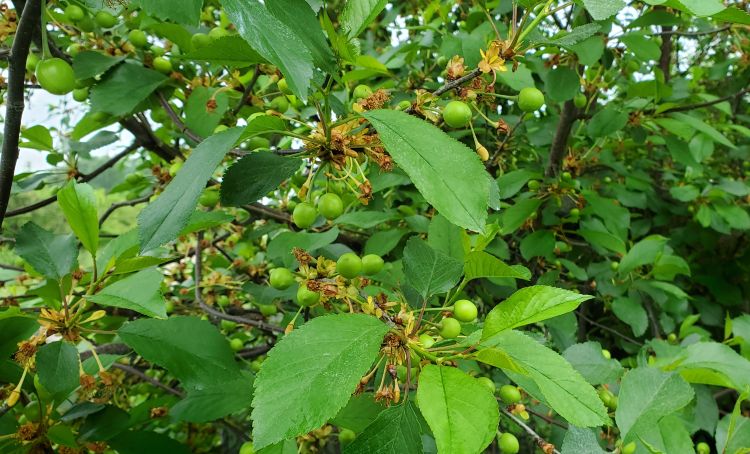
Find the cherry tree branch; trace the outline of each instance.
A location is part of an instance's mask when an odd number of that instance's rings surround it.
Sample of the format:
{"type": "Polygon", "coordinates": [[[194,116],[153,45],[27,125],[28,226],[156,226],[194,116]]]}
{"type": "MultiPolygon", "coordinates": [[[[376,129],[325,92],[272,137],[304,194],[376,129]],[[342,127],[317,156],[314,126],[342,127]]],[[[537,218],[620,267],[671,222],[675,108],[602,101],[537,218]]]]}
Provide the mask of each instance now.
{"type": "Polygon", "coordinates": [[[529,435],[534,439],[537,444],[545,453],[550,452],[556,454],[561,454],[551,443],[549,443],[522,420],[506,409],[501,406],[501,411],[515,423],[519,426],[529,435]]]}
{"type": "Polygon", "coordinates": [[[8,69],[8,91],[4,124],[4,136],[0,160],[0,231],[5,218],[11,193],[16,164],[19,156],[19,141],[22,118],[25,106],[24,95],[25,65],[34,31],[41,16],[41,0],[29,0],[23,9],[12,45],[8,69]]]}

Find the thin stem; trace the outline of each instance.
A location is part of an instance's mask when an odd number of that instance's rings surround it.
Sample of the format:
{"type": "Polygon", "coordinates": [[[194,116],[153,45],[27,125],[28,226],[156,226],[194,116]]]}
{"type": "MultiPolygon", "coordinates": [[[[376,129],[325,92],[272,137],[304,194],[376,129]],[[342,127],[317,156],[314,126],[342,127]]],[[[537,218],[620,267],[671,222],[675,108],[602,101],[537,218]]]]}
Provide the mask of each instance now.
{"type": "Polygon", "coordinates": [[[547,10],[553,1],[554,0],[548,0],[541,9],[540,12],[528,26],[520,33],[516,42],[518,43],[522,43],[525,37],[538,26],[540,22],[550,14],[547,10]]]}

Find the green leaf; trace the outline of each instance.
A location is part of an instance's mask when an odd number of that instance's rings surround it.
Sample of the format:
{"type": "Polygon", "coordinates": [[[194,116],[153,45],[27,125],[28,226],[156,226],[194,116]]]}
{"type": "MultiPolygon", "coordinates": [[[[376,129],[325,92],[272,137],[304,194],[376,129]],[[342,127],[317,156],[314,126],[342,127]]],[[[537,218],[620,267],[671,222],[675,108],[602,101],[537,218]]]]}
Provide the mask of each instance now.
{"type": "Polygon", "coordinates": [[[597,342],[590,341],[584,343],[576,344],[569,347],[563,352],[563,356],[591,385],[596,385],[615,382],[622,374],[625,371],[618,361],[614,359],[603,357],[601,345],[597,342]]]}
{"type": "MultiPolygon", "coordinates": [[[[516,363],[527,371],[526,375],[537,385],[540,395],[533,397],[546,400],[550,407],[572,424],[581,427],[592,427],[609,424],[606,410],[593,387],[561,356],[538,342],[518,331],[510,330],[501,332],[482,342],[481,348],[492,348],[503,351],[516,363]]],[[[511,376],[521,375],[512,371],[508,372],[511,376]]]]}
{"type": "Polygon", "coordinates": [[[377,231],[366,240],[364,252],[366,254],[376,254],[382,256],[386,255],[392,251],[397,246],[401,240],[409,231],[405,229],[387,229],[389,230],[377,231]]]}
{"type": "Polygon", "coordinates": [[[694,453],[694,445],[691,436],[680,417],[676,415],[670,415],[661,419],[658,423],[644,427],[639,432],[638,437],[643,444],[646,445],[651,452],[676,453],[694,453]]]}
{"type": "Polygon", "coordinates": [[[247,42],[239,36],[235,35],[221,37],[212,41],[209,45],[200,49],[196,49],[180,58],[185,60],[205,62],[218,65],[227,66],[231,68],[243,68],[257,63],[261,63],[265,61],[247,42]]]}
{"type": "Polygon", "coordinates": [[[11,307],[0,312],[0,358],[6,359],[18,350],[18,342],[27,339],[37,331],[39,324],[35,318],[28,316],[23,313],[16,307],[11,307]]]}
{"type": "Polygon", "coordinates": [[[555,238],[554,233],[548,230],[538,230],[523,238],[520,245],[521,256],[527,261],[534,257],[548,257],[554,252],[555,244],[555,238]]]}
{"type": "Polygon", "coordinates": [[[415,289],[423,299],[427,299],[433,295],[445,292],[454,287],[461,276],[463,268],[461,262],[439,251],[433,249],[424,241],[416,237],[412,237],[408,241],[403,252],[403,260],[406,283],[415,289]]]}
{"type": "Polygon", "coordinates": [[[750,362],[728,346],[717,342],[698,342],[688,346],[684,350],[672,364],[666,367],[667,370],[676,370],[687,382],[716,385],[742,391],[750,384],[750,362]]]}
{"type": "Polygon", "coordinates": [[[228,169],[224,177],[221,187],[221,200],[223,205],[232,206],[239,206],[255,202],[271,191],[278,188],[281,183],[290,177],[300,168],[301,162],[299,158],[279,156],[272,152],[256,152],[243,157],[228,169]]]}
{"type": "Polygon", "coordinates": [[[543,43],[569,48],[590,38],[600,31],[602,27],[596,23],[589,23],[573,28],[570,32],[552,40],[546,40],[540,41],[543,43]]]}
{"type": "Polygon", "coordinates": [[[106,287],[94,295],[86,298],[95,303],[104,306],[128,309],[150,317],[167,318],[164,299],[161,293],[161,284],[164,278],[160,271],[155,268],[149,268],[138,272],[106,287]]]}
{"type": "Polygon", "coordinates": [[[232,380],[214,384],[205,388],[190,390],[187,397],[180,401],[170,409],[170,415],[177,420],[195,423],[206,423],[250,407],[252,400],[253,375],[246,373],[232,380]]]}
{"type": "Polygon", "coordinates": [[[648,317],[646,311],[643,307],[640,302],[631,298],[624,297],[620,298],[615,298],[612,304],[612,309],[615,315],[621,320],[626,323],[631,327],[632,331],[635,336],[640,336],[644,334],[648,326],[648,317]]]}
{"type": "Polygon", "coordinates": [[[594,115],[589,122],[587,126],[587,131],[588,135],[594,138],[604,137],[620,130],[627,124],[628,119],[628,115],[626,112],[619,110],[615,107],[608,105],[594,115]]]}
{"type": "Polygon", "coordinates": [[[233,128],[209,137],[196,147],[180,170],[161,195],[144,209],[138,217],[139,238],[141,246],[141,252],[150,250],[176,238],[180,231],[185,227],[197,204],[198,199],[206,183],[226,154],[234,145],[242,132],[242,128],[233,128]]]}
{"type": "Polygon", "coordinates": [[[344,214],[335,219],[335,224],[350,225],[360,228],[366,229],[376,227],[394,219],[395,215],[391,212],[375,211],[353,211],[344,214]]]}
{"type": "Polygon", "coordinates": [[[464,272],[467,280],[471,280],[479,278],[509,278],[527,280],[531,279],[531,272],[525,267],[521,265],[508,265],[501,260],[486,252],[482,251],[474,251],[467,255],[464,265],[464,272]]]}
{"type": "Polygon", "coordinates": [[[541,178],[541,174],[527,169],[519,169],[506,173],[496,179],[499,190],[499,199],[505,199],[515,196],[524,186],[531,179],[541,178]]]}
{"type": "Polygon", "coordinates": [[[194,89],[188,98],[185,107],[185,124],[195,133],[201,137],[207,137],[211,135],[222,119],[228,108],[228,97],[225,92],[215,89],[210,89],[202,86],[194,89]],[[209,109],[208,104],[210,100],[213,106],[209,109]]]}
{"type": "Polygon", "coordinates": [[[451,222],[461,227],[475,231],[484,231],[489,197],[489,182],[484,168],[477,154],[436,127],[401,111],[391,110],[374,110],[363,114],[377,130],[381,140],[396,163],[407,173],[426,200],[451,222]]]}
{"type": "Polygon", "coordinates": [[[313,75],[313,58],[306,45],[297,33],[275,17],[257,0],[222,0],[224,11],[229,18],[236,26],[239,33],[250,45],[258,53],[271,63],[279,67],[286,78],[290,88],[299,98],[306,99],[313,75]]]}
{"type": "Polygon", "coordinates": [[[93,87],[91,91],[90,101],[94,111],[103,112],[116,116],[123,116],[132,112],[155,90],[168,79],[165,75],[137,64],[127,62],[120,65],[108,74],[103,81],[93,87]],[[135,85],[134,81],[139,81],[135,85]]]}
{"type": "Polygon", "coordinates": [[[537,285],[524,288],[517,291],[504,301],[493,308],[486,317],[482,338],[487,339],[502,331],[508,330],[558,316],[573,311],[583,302],[593,298],[589,295],[584,295],[559,288],[537,285]]]}
{"type": "Polygon", "coordinates": [[[625,7],[625,2],[622,0],[582,0],[586,9],[591,15],[593,19],[597,21],[604,20],[618,13],[621,9],[625,7]]]}
{"type": "Polygon", "coordinates": [[[541,205],[542,201],[539,199],[525,199],[523,200],[519,200],[513,205],[505,209],[502,213],[500,218],[500,222],[503,234],[510,234],[514,232],[524,224],[538,209],[541,205]]]}
{"type": "Polygon", "coordinates": [[[578,74],[573,70],[564,66],[560,66],[549,72],[545,83],[546,93],[549,98],[558,103],[572,99],[581,90],[581,86],[578,74]]]}
{"type": "Polygon", "coordinates": [[[356,37],[372,22],[385,7],[388,2],[387,0],[347,0],[340,17],[340,22],[350,37],[356,37]]]}
{"type": "Polygon", "coordinates": [[[626,245],[620,238],[608,232],[584,229],[580,229],[578,232],[587,242],[592,244],[592,245],[624,255],[626,252],[626,245]]]}
{"type": "Polygon", "coordinates": [[[330,73],[336,73],[335,58],[313,10],[305,0],[266,0],[265,4],[271,14],[296,33],[306,45],[316,65],[330,73]]]}
{"type": "Polygon", "coordinates": [[[71,228],[86,249],[94,256],[98,248],[99,240],[99,230],[98,217],[96,205],[96,198],[93,188],[87,184],[79,184],[72,180],[57,192],[57,197],[58,203],[71,228]]]}
{"type": "Polygon", "coordinates": [[[663,251],[667,243],[668,239],[660,235],[651,235],[636,243],[621,260],[618,270],[619,274],[626,274],[641,266],[653,264],[657,258],[663,251]]]}
{"type": "Polygon", "coordinates": [[[31,127],[22,129],[20,133],[21,138],[26,139],[26,141],[19,144],[19,147],[35,149],[46,151],[54,151],[53,145],[54,147],[52,136],[49,129],[41,125],[36,125],[31,127]]]}
{"type": "Polygon", "coordinates": [[[336,426],[349,429],[357,433],[364,431],[366,427],[373,423],[380,413],[384,411],[386,407],[382,403],[374,401],[374,392],[358,394],[352,396],[347,404],[330,422],[336,426]]]}
{"type": "Polygon", "coordinates": [[[210,322],[187,316],[178,316],[164,320],[148,319],[140,319],[126,323],[117,331],[120,338],[146,360],[157,364],[165,368],[188,388],[203,388],[214,386],[218,382],[228,382],[238,378],[240,371],[225,336],[220,333],[210,322]]]}
{"type": "Polygon", "coordinates": [[[715,435],[717,452],[721,453],[746,454],[748,446],[750,448],[750,419],[742,415],[742,402],[748,399],[748,391],[744,391],[739,396],[736,402],[732,413],[723,417],[717,425],[715,435]]]}
{"type": "Polygon", "coordinates": [[[474,454],[483,451],[494,439],[499,420],[499,407],[494,397],[479,381],[456,368],[444,366],[428,365],[420,373],[417,391],[417,403],[435,438],[438,452],[457,454],[474,454]]]}
{"type": "Polygon", "coordinates": [[[107,443],[111,448],[116,450],[120,454],[161,454],[165,453],[176,454],[190,454],[190,449],[184,445],[164,434],[150,431],[143,431],[131,430],[123,432],[108,440],[107,443]]]}
{"type": "Polygon", "coordinates": [[[145,12],[160,19],[186,25],[198,25],[203,4],[203,0],[135,0],[145,12]]]}
{"type": "Polygon", "coordinates": [[[208,211],[196,210],[191,215],[185,228],[180,231],[180,236],[195,232],[220,226],[231,222],[236,218],[232,215],[222,211],[208,211]]]}
{"type": "Polygon", "coordinates": [[[253,437],[256,449],[308,432],[321,426],[345,405],[356,388],[362,376],[369,370],[379,351],[381,343],[389,328],[376,318],[361,314],[341,314],[317,317],[292,332],[279,341],[269,353],[260,370],[255,381],[255,394],[253,400],[253,437]]]}
{"type": "Polygon", "coordinates": [[[661,54],[661,50],[658,44],[649,36],[639,33],[630,33],[620,38],[621,42],[626,45],[629,50],[639,59],[645,61],[654,61],[659,59],[661,54]]]}
{"type": "Polygon", "coordinates": [[[598,431],[592,429],[569,426],[565,436],[560,450],[561,454],[579,454],[583,453],[590,454],[605,454],[606,452],[601,447],[598,441],[598,431]]]}
{"type": "Polygon", "coordinates": [[[393,406],[381,412],[373,423],[368,426],[352,443],[344,448],[343,454],[422,454],[421,423],[421,416],[415,405],[411,401],[405,403],[397,406],[393,406]]]}
{"type": "Polygon", "coordinates": [[[78,353],[75,347],[69,343],[62,341],[58,341],[43,345],[36,353],[36,367],[40,382],[50,393],[58,398],[64,398],[79,386],[79,358],[78,353]]]}
{"type": "Polygon", "coordinates": [[[736,146],[720,132],[711,126],[696,117],[683,113],[678,112],[670,113],[670,117],[679,121],[695,130],[699,131],[708,136],[716,142],[726,146],[735,150],[736,146]]]}
{"type": "Polygon", "coordinates": [[[125,59],[125,57],[113,57],[97,51],[83,51],[74,56],[72,65],[76,79],[83,80],[96,77],[102,74],[125,59]]]}
{"type": "Polygon", "coordinates": [[[735,205],[714,205],[713,207],[720,217],[724,219],[730,227],[740,230],[750,230],[750,215],[746,210],[739,206],[735,205]]]}
{"type": "Polygon", "coordinates": [[[694,393],[693,389],[677,373],[666,373],[654,368],[646,368],[642,367],[628,371],[622,379],[616,413],[616,422],[621,433],[621,437],[626,443],[636,438],[641,430],[656,424],[662,418],[684,407],[693,399],[694,393]]]}
{"type": "Polygon", "coordinates": [[[15,252],[33,267],[39,273],[48,278],[58,280],[67,275],[77,266],[78,249],[75,238],[71,235],[55,235],[32,222],[27,222],[19,231],[16,237],[15,252]]]}

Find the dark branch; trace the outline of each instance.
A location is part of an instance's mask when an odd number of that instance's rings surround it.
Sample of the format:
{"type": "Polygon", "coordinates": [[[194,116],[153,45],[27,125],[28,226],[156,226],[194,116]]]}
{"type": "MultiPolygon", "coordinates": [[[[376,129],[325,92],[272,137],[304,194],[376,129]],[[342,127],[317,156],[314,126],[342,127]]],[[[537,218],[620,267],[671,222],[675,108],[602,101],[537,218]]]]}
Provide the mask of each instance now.
{"type": "Polygon", "coordinates": [[[574,123],[577,117],[577,110],[572,100],[569,100],[564,103],[557,128],[550,150],[549,159],[545,173],[546,176],[551,177],[555,176],[560,172],[569,137],[574,123]]]}
{"type": "Polygon", "coordinates": [[[114,368],[119,369],[129,374],[133,375],[137,377],[141,380],[149,383],[156,387],[160,388],[169,393],[181,398],[185,396],[184,393],[168,386],[162,383],[158,380],[154,378],[150,377],[143,372],[135,368],[130,366],[117,363],[113,363],[112,366],[114,368]]]}
{"type": "MultiPolygon", "coordinates": [[[[729,95],[710,101],[699,103],[686,105],[682,106],[678,106],[666,109],[660,112],[662,114],[674,112],[681,112],[693,110],[706,107],[709,107],[719,103],[731,100],[750,92],[750,88],[746,88],[736,93],[729,95]]],[[[654,108],[644,111],[644,113],[649,114],[655,112],[654,108]]]]}
{"type": "Polygon", "coordinates": [[[11,50],[8,71],[8,90],[4,130],[4,137],[0,161],[0,230],[5,219],[11,192],[15,169],[19,154],[19,140],[22,116],[25,107],[24,94],[25,65],[34,31],[41,16],[41,0],[30,0],[24,7],[16,32],[11,50]]]}
{"type": "Polygon", "coordinates": [[[242,108],[247,102],[248,98],[252,92],[253,88],[259,77],[261,75],[260,66],[258,63],[255,68],[253,76],[245,88],[243,92],[242,97],[240,101],[232,111],[233,116],[236,116],[242,108]]]}
{"type": "Polygon", "coordinates": [[[112,204],[104,213],[100,218],[98,223],[99,223],[100,228],[108,217],[115,211],[120,208],[128,206],[134,206],[138,204],[148,202],[153,194],[153,192],[151,192],[146,195],[139,198],[134,199],[116,203],[112,204]]]}
{"type": "MultiPolygon", "coordinates": [[[[459,87],[465,83],[483,74],[479,68],[476,68],[470,72],[459,78],[446,83],[431,94],[435,96],[439,96],[451,90],[459,87]]],[[[404,110],[407,113],[413,113],[414,111],[413,105],[408,108],[404,110]]]]}

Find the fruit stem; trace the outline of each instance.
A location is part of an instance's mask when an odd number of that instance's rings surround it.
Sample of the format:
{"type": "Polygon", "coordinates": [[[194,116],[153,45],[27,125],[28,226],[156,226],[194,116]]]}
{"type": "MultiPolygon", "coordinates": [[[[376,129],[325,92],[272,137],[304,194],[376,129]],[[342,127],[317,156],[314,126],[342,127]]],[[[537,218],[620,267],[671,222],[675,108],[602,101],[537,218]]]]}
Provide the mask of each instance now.
{"type": "Polygon", "coordinates": [[[49,47],[47,32],[47,4],[46,0],[41,0],[41,10],[40,27],[41,31],[42,45],[43,59],[48,59],[52,57],[49,47]]]}
{"type": "Polygon", "coordinates": [[[522,43],[525,37],[538,26],[540,22],[550,14],[547,10],[553,1],[554,0],[548,0],[540,10],[540,12],[528,26],[523,30],[515,41],[518,43],[522,43]]]}

